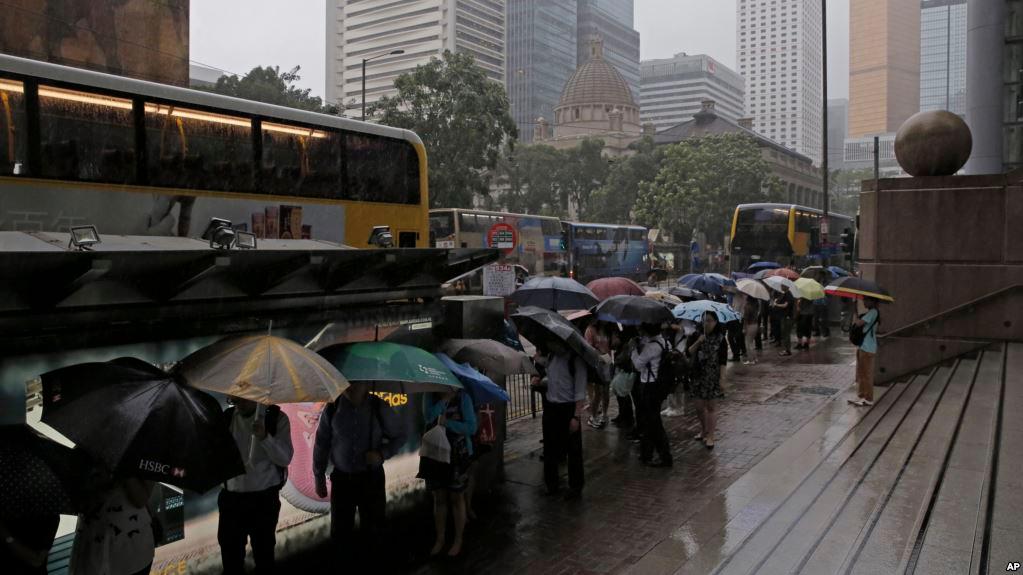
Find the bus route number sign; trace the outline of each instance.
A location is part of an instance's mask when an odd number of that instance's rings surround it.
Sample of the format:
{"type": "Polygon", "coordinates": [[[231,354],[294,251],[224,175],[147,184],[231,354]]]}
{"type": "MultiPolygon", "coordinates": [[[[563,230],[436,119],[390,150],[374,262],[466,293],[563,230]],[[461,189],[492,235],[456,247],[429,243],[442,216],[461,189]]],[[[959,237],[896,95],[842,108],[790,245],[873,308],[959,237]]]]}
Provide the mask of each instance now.
{"type": "Polygon", "coordinates": [[[506,253],[510,253],[516,248],[518,239],[516,229],[512,226],[506,223],[497,223],[490,228],[487,234],[487,243],[489,247],[502,250],[506,253]]]}

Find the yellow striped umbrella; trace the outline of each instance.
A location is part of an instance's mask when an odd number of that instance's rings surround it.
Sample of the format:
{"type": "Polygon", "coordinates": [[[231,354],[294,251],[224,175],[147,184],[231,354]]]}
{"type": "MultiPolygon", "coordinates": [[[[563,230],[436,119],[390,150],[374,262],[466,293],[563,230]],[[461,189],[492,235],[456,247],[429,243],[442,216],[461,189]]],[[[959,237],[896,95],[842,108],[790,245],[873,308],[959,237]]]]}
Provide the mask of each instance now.
{"type": "Polygon", "coordinates": [[[322,402],[334,401],[350,384],[341,373],[323,357],[291,340],[269,335],[251,335],[224,339],[199,350],[180,361],[175,371],[194,387],[251,400],[263,404],[322,402]]]}

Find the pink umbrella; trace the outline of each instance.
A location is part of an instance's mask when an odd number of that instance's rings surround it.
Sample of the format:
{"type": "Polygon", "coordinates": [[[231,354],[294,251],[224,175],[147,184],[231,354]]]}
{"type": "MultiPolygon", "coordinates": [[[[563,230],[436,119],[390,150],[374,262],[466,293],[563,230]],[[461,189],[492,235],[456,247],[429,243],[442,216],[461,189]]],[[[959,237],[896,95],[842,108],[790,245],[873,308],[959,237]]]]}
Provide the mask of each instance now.
{"type": "Polygon", "coordinates": [[[764,277],[782,277],[789,280],[793,282],[801,277],[798,273],[793,270],[786,268],[780,268],[778,269],[770,270],[764,274],[764,277]]]}
{"type": "Polygon", "coordinates": [[[601,301],[617,295],[628,295],[643,296],[645,292],[642,287],[635,282],[627,278],[621,277],[609,277],[591,281],[587,286],[601,301]]]}

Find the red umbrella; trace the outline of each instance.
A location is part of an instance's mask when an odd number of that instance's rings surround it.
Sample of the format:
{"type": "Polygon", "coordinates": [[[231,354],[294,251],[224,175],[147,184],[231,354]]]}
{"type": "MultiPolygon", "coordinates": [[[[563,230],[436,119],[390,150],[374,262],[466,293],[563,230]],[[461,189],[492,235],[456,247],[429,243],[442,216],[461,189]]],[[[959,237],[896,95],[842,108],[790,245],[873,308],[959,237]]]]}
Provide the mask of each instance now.
{"type": "Polygon", "coordinates": [[[782,277],[791,281],[794,281],[800,279],[800,274],[788,268],[781,268],[777,269],[771,270],[764,274],[764,277],[773,277],[775,276],[782,277]]]}
{"type": "Polygon", "coordinates": [[[635,282],[627,278],[621,277],[608,277],[591,281],[587,286],[601,301],[617,295],[628,295],[643,296],[645,292],[642,287],[635,282]]]}

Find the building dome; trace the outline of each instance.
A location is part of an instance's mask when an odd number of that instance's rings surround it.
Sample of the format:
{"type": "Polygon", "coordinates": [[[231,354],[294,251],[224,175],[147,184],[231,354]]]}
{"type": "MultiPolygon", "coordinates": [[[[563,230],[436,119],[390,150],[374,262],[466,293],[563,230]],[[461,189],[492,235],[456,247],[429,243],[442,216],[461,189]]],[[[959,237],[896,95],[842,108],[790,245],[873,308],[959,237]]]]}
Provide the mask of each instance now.
{"type": "Polygon", "coordinates": [[[603,58],[603,41],[597,37],[591,42],[590,59],[577,69],[566,85],[561,96],[559,107],[595,104],[634,108],[636,104],[629,86],[619,71],[611,64],[603,58]]]}

